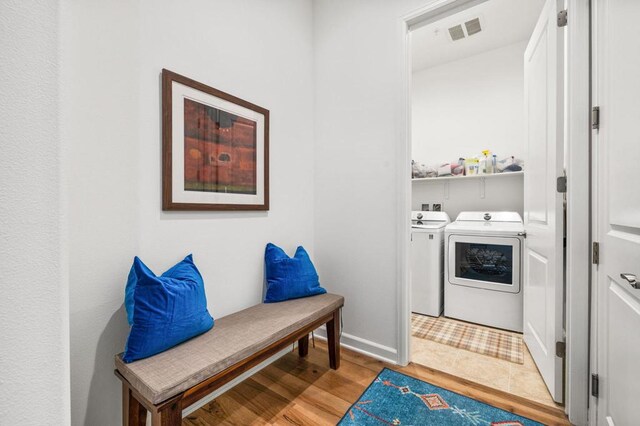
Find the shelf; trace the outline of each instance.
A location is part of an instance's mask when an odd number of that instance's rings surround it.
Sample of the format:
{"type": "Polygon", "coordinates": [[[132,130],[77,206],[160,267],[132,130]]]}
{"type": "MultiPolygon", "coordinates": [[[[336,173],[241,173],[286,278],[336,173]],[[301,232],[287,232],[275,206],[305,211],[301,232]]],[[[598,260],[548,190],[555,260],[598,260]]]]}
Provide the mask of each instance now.
{"type": "Polygon", "coordinates": [[[487,179],[504,178],[508,176],[523,176],[525,171],[518,171],[516,172],[506,172],[494,174],[484,174],[465,176],[450,176],[430,178],[413,178],[411,182],[421,182],[430,181],[434,182],[439,181],[465,180],[474,179],[487,179]]]}

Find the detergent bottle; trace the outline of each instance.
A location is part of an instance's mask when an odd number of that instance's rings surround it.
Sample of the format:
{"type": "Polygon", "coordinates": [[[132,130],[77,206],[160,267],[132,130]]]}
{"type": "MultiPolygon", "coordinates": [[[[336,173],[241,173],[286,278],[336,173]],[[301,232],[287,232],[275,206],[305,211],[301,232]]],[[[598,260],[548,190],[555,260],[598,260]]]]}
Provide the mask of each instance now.
{"type": "Polygon", "coordinates": [[[484,157],[481,166],[482,172],[486,174],[492,174],[493,172],[491,154],[490,150],[483,150],[482,153],[484,157]]]}

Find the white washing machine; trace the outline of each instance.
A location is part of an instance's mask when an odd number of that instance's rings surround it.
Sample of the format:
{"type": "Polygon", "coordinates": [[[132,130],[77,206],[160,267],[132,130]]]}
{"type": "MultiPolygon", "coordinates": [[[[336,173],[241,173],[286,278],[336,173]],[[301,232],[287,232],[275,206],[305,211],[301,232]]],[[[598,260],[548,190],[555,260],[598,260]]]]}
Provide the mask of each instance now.
{"type": "Polygon", "coordinates": [[[447,226],[445,232],[445,250],[446,254],[445,279],[445,316],[504,329],[523,332],[523,305],[522,264],[525,231],[520,215],[516,212],[461,212],[455,221],[447,226]]]}
{"type": "Polygon", "coordinates": [[[450,218],[446,212],[433,212],[413,211],[412,216],[411,243],[410,255],[411,261],[411,307],[413,312],[437,317],[442,313],[443,305],[444,259],[444,230],[446,225],[450,223],[450,218]]]}

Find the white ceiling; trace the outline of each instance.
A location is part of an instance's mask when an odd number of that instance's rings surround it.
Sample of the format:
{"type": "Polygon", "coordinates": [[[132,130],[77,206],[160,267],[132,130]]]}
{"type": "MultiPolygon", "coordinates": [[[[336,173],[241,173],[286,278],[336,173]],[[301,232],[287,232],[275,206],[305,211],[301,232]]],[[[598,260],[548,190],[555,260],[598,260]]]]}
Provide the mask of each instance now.
{"type": "Polygon", "coordinates": [[[532,32],[545,0],[490,0],[412,31],[412,56],[413,72],[494,49],[528,39],[532,32]],[[480,17],[482,31],[478,33],[457,41],[452,41],[449,35],[448,28],[465,22],[480,17]]]}

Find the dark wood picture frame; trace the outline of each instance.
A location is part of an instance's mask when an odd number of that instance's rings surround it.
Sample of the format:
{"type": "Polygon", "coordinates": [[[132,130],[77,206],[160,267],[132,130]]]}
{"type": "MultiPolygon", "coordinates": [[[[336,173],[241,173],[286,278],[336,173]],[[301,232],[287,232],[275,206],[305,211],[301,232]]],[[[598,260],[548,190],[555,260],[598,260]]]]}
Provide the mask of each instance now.
{"type": "MultiPolygon", "coordinates": [[[[163,188],[162,205],[163,210],[199,211],[214,211],[269,210],[269,110],[263,108],[244,100],[163,68],[162,73],[162,136],[163,140],[162,171],[163,188]],[[263,156],[264,160],[263,169],[263,195],[261,203],[238,203],[178,202],[174,201],[173,185],[173,156],[174,144],[173,125],[174,121],[173,88],[173,82],[179,83],[184,86],[215,97],[260,114],[264,117],[263,156]]],[[[259,165],[256,161],[256,171],[259,165]]]]}

